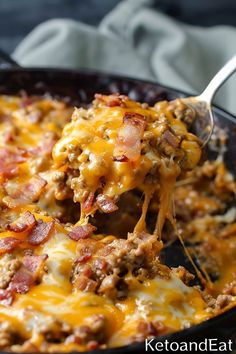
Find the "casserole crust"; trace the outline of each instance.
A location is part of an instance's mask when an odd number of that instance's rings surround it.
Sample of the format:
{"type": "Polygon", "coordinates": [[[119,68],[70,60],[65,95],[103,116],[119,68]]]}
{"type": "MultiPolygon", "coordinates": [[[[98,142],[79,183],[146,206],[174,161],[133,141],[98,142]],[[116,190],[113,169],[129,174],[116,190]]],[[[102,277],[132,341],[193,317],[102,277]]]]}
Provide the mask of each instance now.
{"type": "Polygon", "coordinates": [[[200,142],[187,128],[194,115],[178,100],[171,102],[159,102],[153,107],[133,101],[122,95],[96,95],[93,104],[87,108],[71,108],[63,101],[58,101],[48,97],[29,97],[24,94],[20,97],[0,96],[0,228],[0,346],[2,350],[27,352],[84,351],[91,349],[116,347],[183,329],[207,319],[234,305],[235,296],[234,273],[228,269],[234,266],[235,209],[232,205],[235,193],[235,181],[225,167],[221,159],[196,167],[201,157],[200,142]],[[194,276],[183,267],[171,268],[159,260],[166,243],[177,235],[182,240],[189,242],[188,255],[193,262],[197,259],[198,275],[202,283],[202,287],[192,285],[194,276]],[[229,266],[224,265],[229,257],[231,261],[229,266]]]}

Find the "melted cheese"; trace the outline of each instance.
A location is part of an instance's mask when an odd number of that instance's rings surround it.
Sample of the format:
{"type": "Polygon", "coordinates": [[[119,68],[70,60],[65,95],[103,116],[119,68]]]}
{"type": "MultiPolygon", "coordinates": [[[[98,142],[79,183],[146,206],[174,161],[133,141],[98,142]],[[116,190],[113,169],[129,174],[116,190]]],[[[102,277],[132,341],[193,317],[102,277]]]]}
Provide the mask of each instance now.
{"type": "MultiPolygon", "coordinates": [[[[201,154],[201,150],[196,136],[189,133],[185,124],[172,114],[167,103],[160,103],[153,107],[143,107],[140,103],[132,101],[125,97],[113,95],[101,97],[94,102],[92,107],[87,110],[83,109],[75,109],[71,122],[64,127],[61,138],[56,144],[53,150],[53,158],[56,169],[68,170],[67,176],[71,181],[71,187],[74,193],[74,202],[80,202],[82,208],[88,194],[102,193],[106,196],[116,200],[122,194],[136,188],[142,191],[149,196],[159,189],[160,198],[160,211],[154,233],[160,237],[165,220],[169,219],[173,224],[173,191],[176,180],[182,170],[193,168],[199,161],[201,154]],[[108,100],[117,99],[121,100],[122,104],[113,104],[108,100]],[[124,154],[136,157],[133,159],[128,157],[124,154]],[[117,160],[117,155],[125,159],[117,160]],[[140,127],[142,123],[144,128],[140,127]]],[[[136,230],[144,229],[145,217],[148,207],[147,202],[143,215],[136,230]]],[[[82,223],[84,217],[82,212],[82,223]]]]}
{"type": "Polygon", "coordinates": [[[31,342],[37,345],[39,327],[44,319],[49,316],[77,327],[85,324],[88,317],[95,314],[101,314],[105,316],[107,324],[108,345],[113,347],[123,345],[129,342],[131,337],[136,335],[138,320],[145,319],[151,321],[161,321],[173,330],[178,330],[200,322],[210,316],[206,311],[206,306],[198,290],[186,286],[175,275],[168,279],[157,278],[152,280],[148,280],[141,284],[134,279],[127,299],[122,301],[114,300],[91,293],[85,293],[81,291],[72,291],[72,286],[69,280],[69,275],[72,269],[72,262],[75,256],[76,242],[68,238],[65,232],[55,232],[54,236],[36,251],[40,254],[47,253],[49,257],[46,263],[49,273],[44,275],[41,283],[33,288],[26,294],[17,295],[15,302],[11,307],[0,306],[0,319],[9,321],[15,329],[16,326],[25,338],[32,338],[31,342]]]}
{"type": "MultiPolygon", "coordinates": [[[[0,322],[7,321],[13,329],[19,333],[24,340],[28,339],[38,350],[45,351],[45,339],[42,333],[43,326],[53,320],[69,325],[74,329],[87,324],[87,320],[94,314],[103,315],[105,319],[106,345],[110,347],[122,346],[136,340],[138,322],[143,320],[149,322],[160,322],[172,331],[177,331],[205,320],[212,315],[206,305],[199,290],[184,284],[171,270],[170,277],[157,276],[152,279],[145,278],[141,284],[134,276],[130,275],[130,285],[127,299],[121,300],[74,289],[71,280],[73,265],[77,257],[77,243],[68,237],[68,224],[74,215],[75,222],[79,219],[78,211],[71,200],[71,190],[55,200],[56,189],[52,174],[56,171],[66,173],[69,180],[61,182],[60,188],[67,189],[71,178],[78,177],[86,186],[85,190],[95,193],[102,187],[103,194],[115,199],[122,194],[135,188],[145,194],[141,217],[135,228],[137,234],[145,229],[146,214],[155,191],[158,195],[161,205],[154,234],[160,236],[166,217],[174,224],[173,213],[173,191],[176,179],[181,170],[180,161],[183,152],[187,166],[183,169],[192,168],[199,162],[201,152],[197,139],[188,132],[184,123],[174,117],[167,102],[161,102],[152,107],[146,107],[125,98],[125,106],[108,106],[100,102],[88,110],[76,109],[71,122],[66,124],[72,111],[64,103],[48,99],[30,98],[30,103],[16,97],[0,96],[0,148],[23,149],[27,157],[25,162],[20,163],[18,172],[8,179],[1,174],[0,201],[1,209],[0,224],[1,228],[0,239],[7,237],[25,238],[25,232],[17,233],[6,231],[6,226],[27,210],[34,214],[35,218],[48,222],[55,219],[55,229],[48,241],[32,249],[36,255],[48,254],[40,284],[34,286],[25,294],[17,294],[12,306],[0,305],[0,322]],[[140,156],[134,161],[117,162],[113,157],[119,132],[123,125],[123,118],[128,112],[145,116],[146,126],[142,139],[140,156]],[[38,174],[48,182],[38,201],[12,209],[7,208],[4,198],[20,190],[34,174],[38,174]],[[162,135],[166,125],[179,140],[178,150],[181,155],[174,159],[152,146],[162,135]],[[157,165],[159,170],[151,176],[159,178],[149,183],[147,177],[157,165]],[[57,140],[52,157],[50,148],[57,140]],[[58,218],[67,221],[59,222],[58,218]]],[[[71,343],[62,341],[62,343],[50,343],[46,350],[57,351],[88,350],[85,343],[71,343]]],[[[75,200],[82,203],[84,197],[82,186],[75,188],[75,200]]],[[[25,250],[20,245],[12,254],[21,260],[25,250]]],[[[101,239],[105,242],[114,236],[92,235],[93,239],[101,239]]],[[[4,265],[9,255],[0,258],[0,266],[4,265]]],[[[80,223],[88,220],[87,216],[80,223]]]]}
{"type": "Polygon", "coordinates": [[[117,162],[112,158],[114,153],[118,133],[122,126],[124,115],[128,113],[137,114],[144,116],[147,122],[146,133],[151,134],[157,142],[163,132],[163,125],[160,118],[164,115],[168,118],[164,125],[169,124],[173,131],[180,136],[185,137],[181,144],[181,148],[186,151],[187,157],[191,159],[191,165],[196,165],[200,158],[201,151],[196,138],[188,132],[184,123],[174,118],[168,111],[168,106],[156,109],[152,108],[143,109],[138,103],[129,100],[125,102],[125,107],[107,107],[104,105],[94,108],[90,108],[87,112],[83,109],[76,109],[73,115],[72,122],[66,125],[63,130],[62,137],[54,147],[53,156],[56,167],[66,164],[75,169],[79,169],[81,177],[85,180],[87,185],[92,191],[96,190],[99,184],[99,178],[106,176],[106,183],[103,189],[104,194],[113,197],[136,187],[145,189],[145,185],[144,178],[153,165],[160,157],[157,151],[153,154],[151,148],[148,154],[142,154],[137,162],[117,162]],[[68,160],[68,145],[76,148],[77,160],[71,163],[68,160]]]}

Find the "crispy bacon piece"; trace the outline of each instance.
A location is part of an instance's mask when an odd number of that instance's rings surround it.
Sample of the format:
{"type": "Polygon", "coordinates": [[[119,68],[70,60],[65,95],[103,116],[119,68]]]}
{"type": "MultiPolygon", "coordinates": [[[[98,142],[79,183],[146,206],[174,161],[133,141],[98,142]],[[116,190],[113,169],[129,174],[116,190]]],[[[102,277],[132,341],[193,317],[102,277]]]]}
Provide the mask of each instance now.
{"type": "Polygon", "coordinates": [[[115,106],[125,107],[125,101],[127,100],[127,96],[123,95],[120,95],[116,93],[110,95],[96,94],[95,95],[95,99],[100,102],[104,104],[108,107],[117,107],[115,106]]]}
{"type": "Polygon", "coordinates": [[[16,238],[12,237],[5,237],[0,239],[0,254],[7,253],[9,253],[22,242],[22,241],[16,238]]]}
{"type": "MultiPolygon", "coordinates": [[[[79,258],[78,258],[75,260],[75,264],[84,263],[85,263],[90,260],[92,256],[97,250],[97,248],[99,245],[96,240],[92,239],[80,239],[77,245],[77,249],[76,250],[77,254],[79,254],[79,258]]],[[[87,276],[89,275],[87,274],[86,274],[87,276]]]]}
{"type": "Polygon", "coordinates": [[[14,294],[11,290],[7,289],[1,289],[0,292],[0,304],[6,306],[10,306],[12,303],[14,299],[14,294]]]}
{"type": "Polygon", "coordinates": [[[46,258],[47,260],[47,255],[38,256],[36,255],[28,255],[23,258],[22,263],[23,263],[19,270],[14,275],[10,284],[9,289],[13,292],[21,293],[22,294],[27,293],[38,277],[40,272],[43,268],[46,258]]]}
{"type": "Polygon", "coordinates": [[[122,156],[122,160],[123,158],[124,155],[129,161],[136,161],[140,157],[141,149],[141,139],[146,126],[146,119],[143,115],[136,113],[127,112],[123,119],[123,124],[119,130],[118,135],[116,141],[114,152],[114,158],[116,159],[122,156]]]}
{"type": "Polygon", "coordinates": [[[5,197],[3,199],[4,204],[9,208],[13,208],[36,201],[39,197],[47,183],[43,178],[38,175],[34,175],[29,181],[20,188],[13,195],[5,197]]]}
{"type": "Polygon", "coordinates": [[[111,107],[122,106],[120,107],[124,106],[124,105],[121,99],[117,98],[115,98],[111,100],[106,103],[106,105],[109,107],[111,107]]]}
{"type": "Polygon", "coordinates": [[[12,223],[8,225],[7,224],[7,229],[14,232],[19,233],[17,232],[30,231],[36,224],[36,220],[33,214],[28,211],[26,211],[17,219],[12,223]]]}
{"type": "Polygon", "coordinates": [[[26,157],[24,156],[25,152],[24,150],[17,149],[15,152],[11,151],[7,148],[1,148],[0,151],[0,176],[7,178],[14,176],[17,173],[18,169],[18,164],[19,164],[26,161],[26,157]]]}
{"type": "Polygon", "coordinates": [[[140,321],[137,326],[137,333],[140,334],[146,338],[151,335],[152,336],[158,336],[163,335],[172,331],[172,329],[171,328],[166,326],[160,321],[148,321],[140,320],[140,321]]]}
{"type": "Polygon", "coordinates": [[[10,149],[3,147],[5,148],[0,148],[0,165],[4,163],[5,164],[7,165],[13,163],[20,163],[26,161],[26,159],[25,155],[26,151],[22,149],[18,149],[14,152],[9,150],[10,149]]]}
{"type": "Polygon", "coordinates": [[[94,198],[94,193],[90,192],[85,200],[82,205],[82,208],[85,213],[89,213],[92,209],[94,198]]]}
{"type": "Polygon", "coordinates": [[[33,285],[34,281],[34,277],[32,273],[27,270],[24,266],[21,266],[19,270],[17,271],[13,277],[11,282],[9,288],[12,292],[15,292],[23,294],[28,292],[31,286],[33,285]]]}
{"type": "Polygon", "coordinates": [[[105,98],[106,96],[102,94],[98,93],[97,92],[94,96],[96,100],[98,100],[102,102],[105,102],[105,98]]]}
{"type": "Polygon", "coordinates": [[[22,198],[24,200],[28,202],[32,202],[38,199],[44,187],[46,186],[47,182],[43,178],[38,175],[34,175],[24,187],[22,193],[23,193],[22,198]]]}
{"type": "Polygon", "coordinates": [[[174,133],[169,130],[164,130],[166,131],[162,134],[161,138],[163,139],[174,148],[177,148],[179,145],[180,141],[178,137],[177,136],[176,137],[174,133]]]}
{"type": "Polygon", "coordinates": [[[48,257],[46,254],[42,254],[44,255],[25,255],[22,261],[23,264],[27,270],[34,274],[34,276],[38,276],[38,275],[43,268],[45,262],[48,257]]]}
{"type": "Polygon", "coordinates": [[[117,210],[118,210],[118,208],[116,204],[114,203],[112,199],[107,196],[103,194],[99,194],[96,199],[96,202],[99,208],[100,209],[105,213],[111,213],[117,210]]]}
{"type": "Polygon", "coordinates": [[[131,112],[126,112],[123,118],[123,122],[126,123],[128,122],[129,123],[135,126],[139,126],[141,131],[143,132],[145,130],[146,124],[146,118],[142,114],[131,112]]]}
{"type": "Polygon", "coordinates": [[[38,220],[36,225],[28,237],[28,243],[31,245],[36,246],[48,240],[54,230],[54,226],[55,224],[53,221],[49,222],[45,222],[42,220],[38,220]]]}
{"type": "Polygon", "coordinates": [[[69,232],[68,235],[70,238],[76,241],[87,238],[97,229],[96,227],[88,223],[89,224],[77,226],[72,229],[73,230],[69,232]]]}
{"type": "Polygon", "coordinates": [[[18,171],[18,166],[13,164],[8,164],[10,165],[0,165],[0,176],[2,176],[2,177],[7,179],[8,178],[12,177],[16,175],[18,171]]]}

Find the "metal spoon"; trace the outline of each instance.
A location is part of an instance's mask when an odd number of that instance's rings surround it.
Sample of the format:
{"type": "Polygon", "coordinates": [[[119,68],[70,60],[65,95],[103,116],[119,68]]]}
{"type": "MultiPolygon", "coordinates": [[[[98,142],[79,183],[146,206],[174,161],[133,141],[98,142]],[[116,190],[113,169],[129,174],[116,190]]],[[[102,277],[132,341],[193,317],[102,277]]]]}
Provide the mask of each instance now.
{"type": "Polygon", "coordinates": [[[223,66],[213,78],[203,92],[198,96],[183,98],[181,98],[181,102],[183,103],[194,111],[194,118],[193,125],[191,129],[199,138],[201,142],[203,147],[209,142],[214,126],[214,120],[212,110],[212,100],[218,90],[222,85],[236,70],[236,54],[223,66]]]}

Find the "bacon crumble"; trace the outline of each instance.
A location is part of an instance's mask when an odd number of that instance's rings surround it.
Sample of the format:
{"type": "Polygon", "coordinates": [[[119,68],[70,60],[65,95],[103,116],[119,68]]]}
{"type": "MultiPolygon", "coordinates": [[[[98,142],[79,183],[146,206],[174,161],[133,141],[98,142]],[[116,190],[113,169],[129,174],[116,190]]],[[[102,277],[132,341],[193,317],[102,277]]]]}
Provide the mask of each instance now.
{"type": "Polygon", "coordinates": [[[7,148],[1,148],[0,151],[0,176],[7,178],[14,176],[18,171],[19,164],[26,161],[26,157],[24,156],[25,152],[24,150],[16,149],[16,151],[11,151],[7,148]]]}
{"type": "Polygon", "coordinates": [[[27,293],[32,285],[33,285],[43,267],[43,265],[46,259],[47,259],[47,255],[37,256],[38,255],[33,255],[31,256],[25,256],[22,261],[22,264],[19,270],[15,273],[9,286],[9,288],[12,292],[16,292],[22,294],[27,293]]]}
{"type": "Polygon", "coordinates": [[[100,210],[101,210],[105,213],[111,213],[117,210],[118,210],[118,208],[116,204],[114,203],[112,199],[107,196],[103,194],[99,194],[96,199],[96,202],[100,210]]]}
{"type": "Polygon", "coordinates": [[[48,257],[48,255],[44,254],[42,255],[28,255],[24,256],[23,261],[22,261],[27,270],[34,274],[36,277],[42,269],[44,264],[48,257]]]}
{"type": "Polygon", "coordinates": [[[51,235],[53,233],[54,229],[55,222],[51,221],[52,222],[44,222],[42,219],[38,220],[36,225],[28,237],[28,239],[27,240],[30,245],[36,246],[42,243],[46,242],[51,235]]]}
{"type": "Polygon", "coordinates": [[[68,235],[70,238],[76,241],[87,238],[97,229],[96,227],[88,223],[88,224],[77,226],[72,229],[73,230],[69,232],[68,235]]]}
{"type": "Polygon", "coordinates": [[[26,231],[30,231],[36,224],[36,220],[34,216],[31,212],[27,211],[26,211],[18,218],[12,223],[7,225],[7,229],[9,230],[17,233],[26,231]]]}
{"type": "Polygon", "coordinates": [[[12,305],[14,298],[14,294],[11,290],[7,289],[0,289],[0,304],[4,306],[8,306],[12,305]]]}
{"type": "Polygon", "coordinates": [[[82,207],[83,211],[87,213],[91,212],[93,204],[94,198],[94,193],[90,192],[85,200],[82,205],[82,207]]]}
{"type": "Polygon", "coordinates": [[[141,140],[146,124],[146,118],[142,115],[137,113],[127,112],[124,116],[123,120],[123,124],[119,130],[118,135],[116,141],[114,152],[114,159],[118,159],[123,156],[129,160],[135,162],[139,158],[141,151],[141,140]]]}
{"type": "MultiPolygon", "coordinates": [[[[54,99],[39,99],[39,105],[35,107],[38,98],[27,97],[23,105],[16,108],[6,107],[10,112],[7,121],[10,128],[3,140],[1,135],[0,140],[13,154],[1,171],[1,151],[0,147],[1,212],[0,225],[2,232],[0,240],[5,248],[0,264],[0,305],[9,306],[17,299],[11,308],[2,308],[1,315],[6,323],[5,316],[10,318],[6,332],[10,340],[6,341],[0,327],[0,349],[25,352],[52,352],[71,350],[105,349],[114,346],[114,339],[123,345],[123,333],[128,344],[154,336],[165,335],[175,330],[171,327],[173,308],[188,304],[189,308],[181,314],[175,329],[183,329],[187,321],[191,325],[204,320],[205,311],[209,319],[208,304],[201,299],[202,293],[200,289],[195,302],[195,289],[183,290],[191,278],[182,268],[180,274],[175,274],[173,270],[162,264],[159,258],[163,243],[157,240],[152,219],[162,208],[159,204],[159,193],[166,202],[171,198],[172,179],[173,163],[182,167],[179,163],[189,159],[187,153],[196,155],[191,147],[192,139],[168,110],[169,102],[162,102],[152,107],[131,100],[127,97],[117,94],[107,96],[98,94],[92,106],[87,109],[78,108],[71,121],[64,119],[61,109],[57,112],[54,99]],[[162,315],[158,295],[159,291],[167,312],[163,323],[155,320],[157,306],[157,316],[162,315]],[[18,143],[27,150],[19,149],[19,160],[15,162],[14,151],[18,143]],[[58,155],[51,155],[52,147],[56,141],[58,155]],[[64,126],[64,142],[60,143],[61,130],[64,126]],[[29,125],[28,137],[25,131],[26,120],[29,125]],[[178,304],[172,304],[172,291],[174,300],[178,297],[178,304]],[[81,325],[75,321],[79,311],[81,325]],[[189,321],[189,311],[196,311],[189,321]],[[106,215],[118,209],[116,201],[120,210],[112,215],[106,215]],[[100,314],[89,317],[89,312],[95,312],[100,314]],[[47,256],[44,252],[49,254],[50,260],[46,266],[47,256]],[[164,182],[159,186],[159,174],[164,182]],[[167,283],[172,277],[177,279],[172,283],[167,283]],[[131,231],[139,218],[138,227],[131,231]],[[20,316],[22,329],[17,325],[20,316]],[[80,212],[81,220],[76,223],[80,212]],[[119,321],[118,333],[115,326],[119,321]],[[98,228],[97,236],[92,234],[98,228]],[[79,292],[92,292],[87,295],[79,292]],[[190,297],[194,301],[189,305],[190,297]],[[24,339],[25,329],[28,335],[24,339]],[[121,224],[121,232],[117,231],[121,224]]],[[[216,306],[225,308],[234,294],[233,284],[223,298],[219,298],[216,306]]],[[[222,243],[234,235],[234,228],[229,230],[223,227],[217,235],[222,243]]],[[[190,191],[186,197],[186,212],[192,207],[190,191]]],[[[209,243],[206,255],[213,250],[213,243],[209,243]]],[[[224,189],[226,180],[221,178],[219,182],[224,189]]],[[[171,211],[164,207],[167,220],[171,211]]],[[[163,242],[167,241],[163,232],[163,242]]],[[[227,179],[227,186],[232,183],[227,179]]]]}
{"type": "Polygon", "coordinates": [[[0,239],[0,254],[12,252],[22,241],[16,238],[12,237],[5,237],[0,239]]]}
{"type": "Polygon", "coordinates": [[[48,182],[38,175],[35,175],[25,184],[21,188],[11,195],[3,198],[3,201],[6,206],[11,209],[25,204],[31,203],[37,200],[42,192],[47,183],[48,182]]]}

